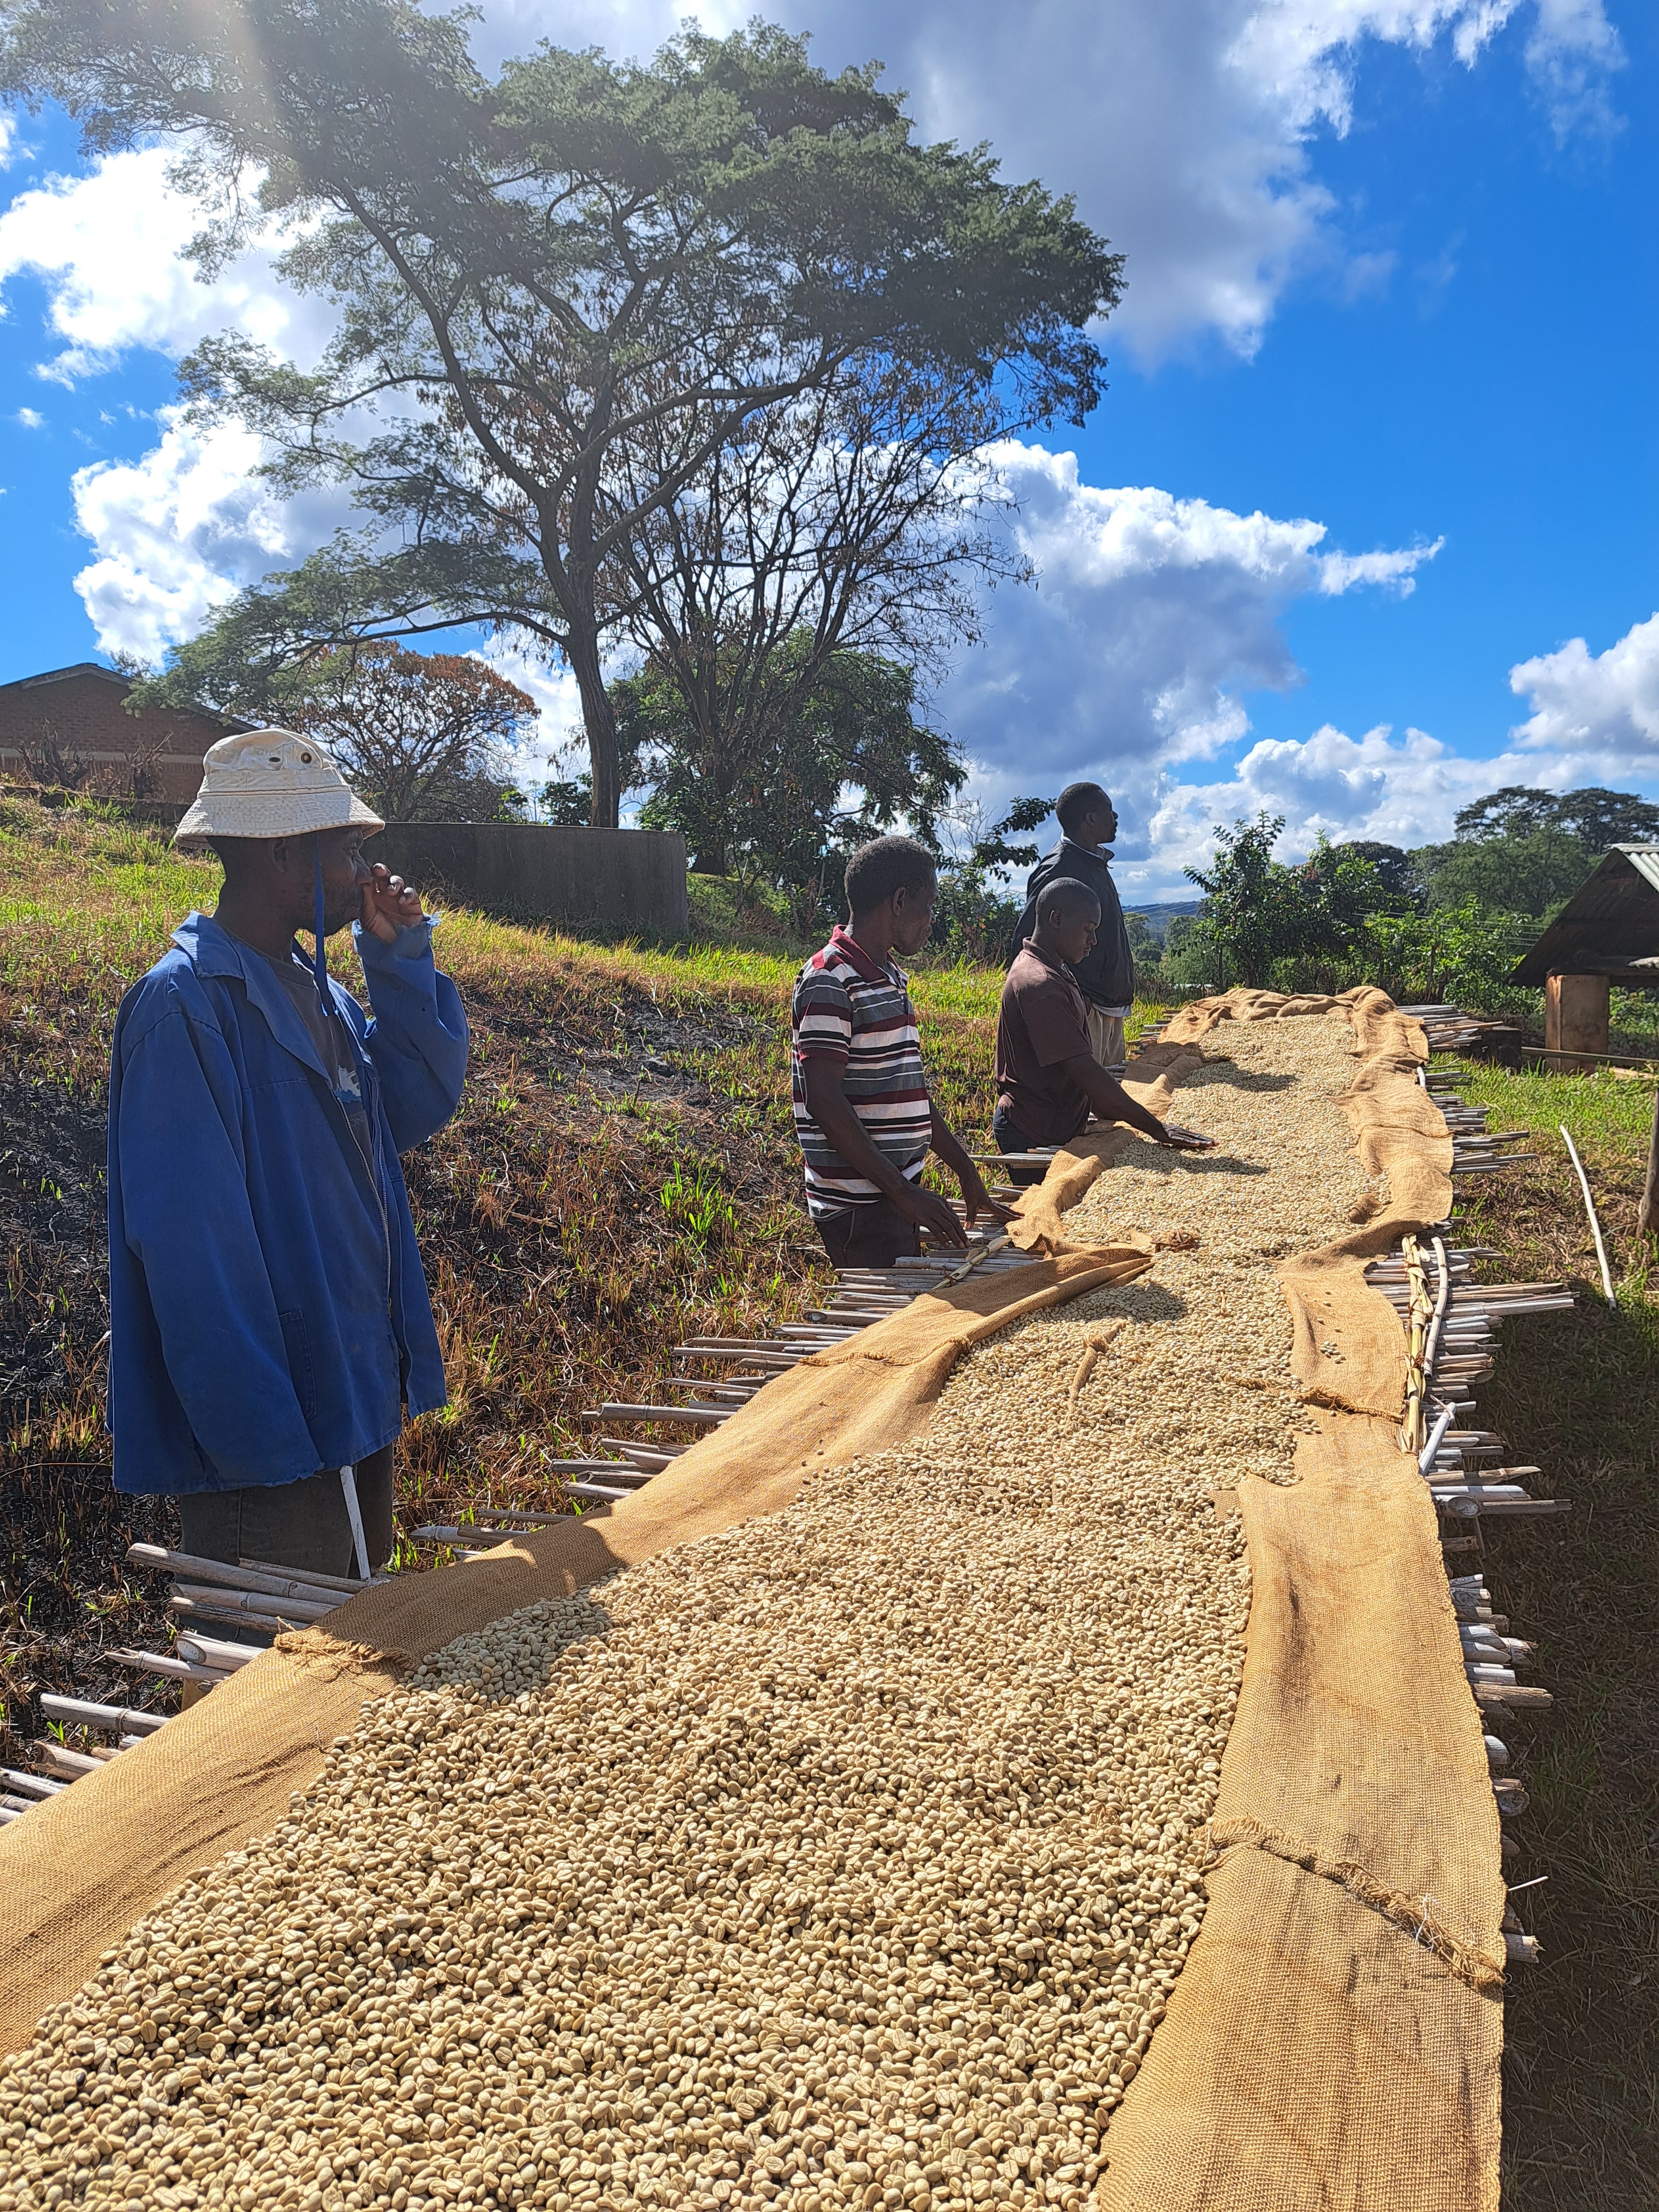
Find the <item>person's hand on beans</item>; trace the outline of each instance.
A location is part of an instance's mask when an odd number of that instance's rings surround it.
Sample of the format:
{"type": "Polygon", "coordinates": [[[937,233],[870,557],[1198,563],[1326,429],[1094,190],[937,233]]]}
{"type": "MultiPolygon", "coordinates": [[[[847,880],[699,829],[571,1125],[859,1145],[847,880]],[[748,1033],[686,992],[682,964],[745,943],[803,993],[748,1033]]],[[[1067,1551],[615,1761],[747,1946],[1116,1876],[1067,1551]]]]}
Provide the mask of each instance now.
{"type": "Polygon", "coordinates": [[[1215,1149],[1215,1140],[1198,1132],[1173,1124],[1164,1124],[1159,1142],[1167,1146],[1182,1151],[1205,1152],[1215,1149]]]}

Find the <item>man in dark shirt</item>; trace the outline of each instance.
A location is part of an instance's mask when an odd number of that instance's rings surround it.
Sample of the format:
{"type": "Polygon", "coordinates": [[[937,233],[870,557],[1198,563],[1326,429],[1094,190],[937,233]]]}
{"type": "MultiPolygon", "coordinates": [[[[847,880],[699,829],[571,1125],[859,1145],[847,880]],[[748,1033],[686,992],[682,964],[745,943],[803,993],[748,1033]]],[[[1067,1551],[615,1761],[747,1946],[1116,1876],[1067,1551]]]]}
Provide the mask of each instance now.
{"type": "MultiPolygon", "coordinates": [[[[1037,896],[1034,933],[1016,956],[1000,995],[994,1069],[1000,1094],[993,1132],[1004,1155],[1064,1146],[1081,1133],[1092,1110],[1102,1122],[1124,1122],[1161,1144],[1185,1150],[1209,1150],[1212,1140],[1161,1121],[1142,1107],[1100,1066],[1092,1049],[1085,1003],[1074,975],[1092,951],[1101,920],[1101,906],[1090,885],[1062,877],[1051,881],[1037,896]]],[[[1040,1182],[1044,1170],[1034,1164],[1009,1170],[1016,1183],[1040,1182]]]]}
{"type": "Polygon", "coordinates": [[[1121,902],[1108,865],[1111,854],[1104,849],[1117,835],[1118,822],[1111,799],[1097,783],[1079,781],[1065,788],[1054,807],[1063,834],[1058,845],[1040,860],[1028,880],[1028,901],[1017,933],[1017,943],[1029,941],[1036,927],[1037,899],[1046,886],[1062,877],[1084,883],[1094,892],[1102,909],[1099,928],[1091,951],[1073,971],[1083,998],[1093,1056],[1102,1066],[1121,1069],[1125,1059],[1124,1024],[1133,1006],[1134,968],[1121,902]]]}

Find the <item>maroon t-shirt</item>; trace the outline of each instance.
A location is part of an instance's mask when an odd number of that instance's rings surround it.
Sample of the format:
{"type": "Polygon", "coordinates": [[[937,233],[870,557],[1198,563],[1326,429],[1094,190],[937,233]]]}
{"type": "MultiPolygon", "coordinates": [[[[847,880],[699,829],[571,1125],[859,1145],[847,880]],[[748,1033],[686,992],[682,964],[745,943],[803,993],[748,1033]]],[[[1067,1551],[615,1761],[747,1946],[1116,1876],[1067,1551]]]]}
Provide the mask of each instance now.
{"type": "Polygon", "coordinates": [[[1033,1147],[1063,1144],[1083,1130],[1089,1118],[1089,1102],[1082,1089],[1063,1074],[1063,1062],[1091,1050],[1085,1000],[1070,973],[1027,941],[1010,967],[1001,994],[996,1042],[995,1070],[1000,1103],[1021,1133],[1033,1147]]]}

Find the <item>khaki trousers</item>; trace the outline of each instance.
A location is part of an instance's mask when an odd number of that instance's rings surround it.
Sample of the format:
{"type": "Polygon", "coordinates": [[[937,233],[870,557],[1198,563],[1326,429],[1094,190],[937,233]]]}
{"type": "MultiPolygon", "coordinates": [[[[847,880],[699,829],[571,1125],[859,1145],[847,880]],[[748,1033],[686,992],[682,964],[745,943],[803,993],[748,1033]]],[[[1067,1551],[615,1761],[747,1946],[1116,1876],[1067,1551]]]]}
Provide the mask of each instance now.
{"type": "Polygon", "coordinates": [[[1085,1002],[1085,1006],[1091,1051],[1097,1062],[1105,1066],[1115,1068],[1123,1065],[1126,1058],[1125,1023],[1122,1018],[1105,1013],[1092,1004],[1085,1002]]]}

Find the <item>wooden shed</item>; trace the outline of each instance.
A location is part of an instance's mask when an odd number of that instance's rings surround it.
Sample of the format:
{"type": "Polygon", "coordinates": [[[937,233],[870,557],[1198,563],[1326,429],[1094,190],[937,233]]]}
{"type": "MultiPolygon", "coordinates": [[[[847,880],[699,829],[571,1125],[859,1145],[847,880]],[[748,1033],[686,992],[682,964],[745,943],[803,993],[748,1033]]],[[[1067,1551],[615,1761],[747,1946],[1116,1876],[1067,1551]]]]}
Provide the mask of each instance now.
{"type": "Polygon", "coordinates": [[[1589,1067],[1609,1053],[1609,988],[1659,989],[1659,843],[1613,847],[1512,973],[1514,981],[1543,987],[1546,1006],[1546,1050],[1560,1055],[1557,1066],[1589,1067]]]}

